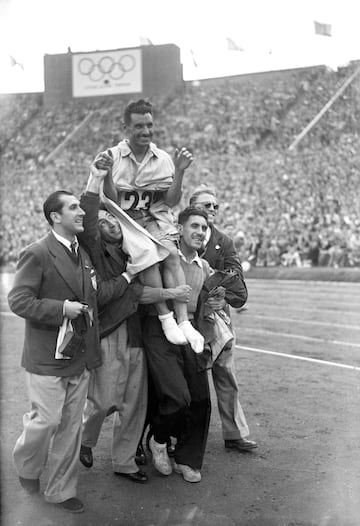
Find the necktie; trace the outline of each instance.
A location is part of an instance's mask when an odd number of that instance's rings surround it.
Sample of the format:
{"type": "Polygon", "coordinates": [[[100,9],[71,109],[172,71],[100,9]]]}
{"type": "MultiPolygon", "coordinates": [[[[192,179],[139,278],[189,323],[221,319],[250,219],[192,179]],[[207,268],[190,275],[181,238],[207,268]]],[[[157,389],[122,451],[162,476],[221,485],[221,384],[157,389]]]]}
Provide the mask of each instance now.
{"type": "Polygon", "coordinates": [[[72,255],[76,258],[77,261],[78,257],[78,243],[76,239],[74,239],[71,243],[70,248],[71,246],[71,251],[72,255]]]}

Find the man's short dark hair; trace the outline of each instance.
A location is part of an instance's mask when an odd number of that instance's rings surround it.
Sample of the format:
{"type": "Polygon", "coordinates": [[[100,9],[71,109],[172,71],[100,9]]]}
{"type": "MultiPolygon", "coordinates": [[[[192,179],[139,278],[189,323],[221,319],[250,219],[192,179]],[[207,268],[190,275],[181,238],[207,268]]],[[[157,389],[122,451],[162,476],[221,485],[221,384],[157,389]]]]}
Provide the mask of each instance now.
{"type": "Polygon", "coordinates": [[[194,215],[203,217],[206,221],[207,224],[208,222],[208,217],[206,211],[202,209],[200,209],[194,206],[189,206],[182,210],[179,214],[178,219],[178,223],[182,225],[188,221],[189,217],[194,215]]]}
{"type": "Polygon", "coordinates": [[[127,105],[124,111],[124,123],[127,127],[131,122],[131,114],[135,113],[136,114],[145,114],[149,113],[152,114],[152,105],[148,100],[140,99],[141,100],[131,102],[127,105]]]}
{"type": "Polygon", "coordinates": [[[64,195],[71,196],[74,194],[65,190],[59,190],[52,193],[45,201],[43,205],[43,210],[45,217],[50,225],[53,226],[53,221],[50,216],[52,212],[60,212],[64,204],[62,198],[60,197],[64,195]]]}

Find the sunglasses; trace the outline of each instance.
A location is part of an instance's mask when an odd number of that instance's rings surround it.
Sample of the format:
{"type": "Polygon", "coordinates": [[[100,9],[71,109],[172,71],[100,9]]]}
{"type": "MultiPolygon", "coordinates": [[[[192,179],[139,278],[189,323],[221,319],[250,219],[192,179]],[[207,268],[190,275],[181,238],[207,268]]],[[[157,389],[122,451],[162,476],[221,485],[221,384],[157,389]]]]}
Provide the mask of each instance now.
{"type": "Polygon", "coordinates": [[[219,205],[215,203],[216,204],[212,203],[207,202],[209,203],[201,203],[202,206],[206,209],[210,209],[212,206],[214,210],[218,210],[219,209],[219,205]]]}

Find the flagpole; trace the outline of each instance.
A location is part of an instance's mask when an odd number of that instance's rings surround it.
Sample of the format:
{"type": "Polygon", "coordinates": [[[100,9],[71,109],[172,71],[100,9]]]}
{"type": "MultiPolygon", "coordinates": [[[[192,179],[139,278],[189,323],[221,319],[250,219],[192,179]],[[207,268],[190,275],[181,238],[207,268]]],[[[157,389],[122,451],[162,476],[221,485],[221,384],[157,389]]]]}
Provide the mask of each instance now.
{"type": "Polygon", "coordinates": [[[295,139],[289,147],[288,150],[294,150],[299,143],[303,138],[313,127],[322,117],[338,98],[345,90],[348,86],[356,77],[360,72],[360,68],[358,68],[343,84],[312,120],[302,131],[295,139]]]}

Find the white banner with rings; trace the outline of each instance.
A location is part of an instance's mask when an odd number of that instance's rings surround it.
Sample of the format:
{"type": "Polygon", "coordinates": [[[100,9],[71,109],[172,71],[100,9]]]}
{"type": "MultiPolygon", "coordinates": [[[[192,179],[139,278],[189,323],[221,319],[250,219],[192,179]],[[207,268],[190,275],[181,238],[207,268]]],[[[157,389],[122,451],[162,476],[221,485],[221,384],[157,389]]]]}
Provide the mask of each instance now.
{"type": "Polygon", "coordinates": [[[127,49],[125,50],[105,51],[89,53],[77,53],[72,55],[72,75],[73,97],[88,97],[128,93],[142,93],[142,58],[140,49],[127,49]]]}

